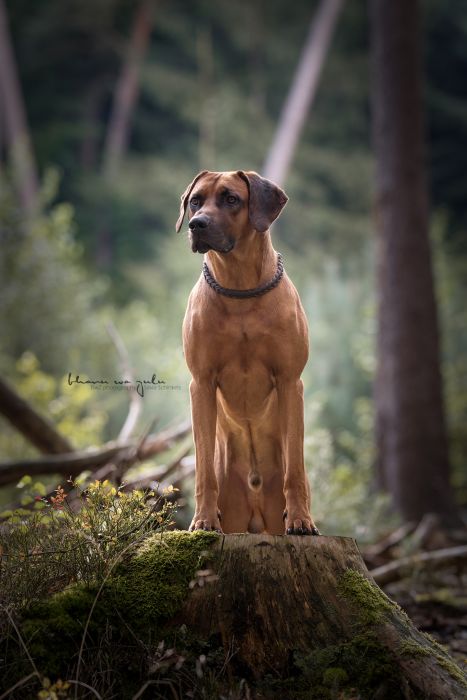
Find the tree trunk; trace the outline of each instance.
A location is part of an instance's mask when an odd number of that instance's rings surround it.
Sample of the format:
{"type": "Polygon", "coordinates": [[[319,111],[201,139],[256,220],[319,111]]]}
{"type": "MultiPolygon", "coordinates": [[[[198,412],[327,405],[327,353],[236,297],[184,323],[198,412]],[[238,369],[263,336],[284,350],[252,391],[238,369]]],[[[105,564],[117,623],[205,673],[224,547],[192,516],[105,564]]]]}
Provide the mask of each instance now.
{"type": "Polygon", "coordinates": [[[427,512],[439,513],[447,523],[457,519],[449,481],[449,468],[440,367],[439,335],[428,227],[428,205],[423,141],[418,2],[370,0],[372,30],[374,142],[376,157],[376,183],[377,273],[379,298],[377,355],[378,363],[375,391],[379,481],[391,494],[395,505],[405,520],[418,520],[427,512]]]}
{"type": "Polygon", "coordinates": [[[128,142],[132,115],[138,96],[142,60],[148,46],[152,20],[152,0],[141,0],[137,10],[130,39],[128,51],[116,88],[113,107],[110,119],[104,148],[103,167],[106,177],[111,178],[117,171],[128,142]]]}
{"type": "MultiPolygon", "coordinates": [[[[255,683],[268,674],[279,680],[289,677],[294,659],[304,674],[304,679],[292,678],[296,690],[302,682],[317,693],[318,685],[337,684],[336,691],[351,687],[360,691],[359,697],[386,699],[430,698],[434,700],[459,700],[467,687],[461,670],[446,652],[429,637],[418,631],[400,608],[381,591],[370,577],[354,540],[350,538],[253,535],[224,535],[214,547],[211,569],[198,572],[193,592],[176,621],[186,623],[194,632],[208,638],[219,634],[225,651],[229,653],[233,667],[255,683]]],[[[289,697],[285,687],[282,697],[289,697]]]]}
{"type": "Polygon", "coordinates": [[[215,144],[217,101],[213,87],[214,79],[214,62],[212,40],[212,32],[210,27],[202,26],[198,29],[197,42],[197,50],[199,85],[199,169],[215,170],[215,144]]]}
{"type": "Polygon", "coordinates": [[[273,142],[263,168],[263,175],[280,185],[284,183],[304,124],[315,95],[322,69],[329,47],[336,21],[343,5],[343,0],[322,0],[312,21],[309,32],[293,81],[282,112],[273,142]]]}
{"type": "Polygon", "coordinates": [[[21,204],[27,213],[32,214],[37,204],[38,181],[26,116],[15,59],[8,24],[7,13],[4,0],[0,0],[0,103],[3,113],[0,117],[4,123],[5,140],[7,152],[12,164],[17,189],[21,204]]]}
{"type": "MultiPolygon", "coordinates": [[[[133,113],[136,105],[139,92],[140,77],[143,58],[148,46],[152,22],[152,0],[141,0],[136,11],[127,53],[123,64],[121,73],[116,85],[113,103],[105,140],[103,154],[103,175],[109,184],[117,173],[128,144],[133,113]]],[[[102,211],[98,228],[96,247],[96,263],[102,269],[110,269],[114,258],[115,241],[108,215],[108,206],[102,211]]]]}
{"type": "Polygon", "coordinates": [[[83,102],[83,107],[82,120],[84,129],[79,154],[80,166],[84,171],[91,172],[96,169],[98,154],[100,130],[100,111],[104,93],[104,80],[100,78],[89,86],[83,102]]]}

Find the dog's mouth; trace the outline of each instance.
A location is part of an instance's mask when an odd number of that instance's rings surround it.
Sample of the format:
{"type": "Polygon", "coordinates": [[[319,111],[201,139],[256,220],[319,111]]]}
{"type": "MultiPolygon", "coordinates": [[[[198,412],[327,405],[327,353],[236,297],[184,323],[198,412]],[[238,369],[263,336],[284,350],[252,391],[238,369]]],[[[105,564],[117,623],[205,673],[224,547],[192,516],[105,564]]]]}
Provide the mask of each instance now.
{"type": "Polygon", "coordinates": [[[197,252],[203,254],[210,250],[211,246],[207,243],[200,241],[193,241],[192,244],[192,252],[196,253],[197,252]]]}
{"type": "Polygon", "coordinates": [[[234,248],[234,243],[232,240],[228,240],[224,245],[213,245],[207,242],[200,239],[196,240],[192,239],[191,246],[192,252],[197,253],[203,254],[211,250],[221,253],[225,254],[230,252],[234,248]]]}

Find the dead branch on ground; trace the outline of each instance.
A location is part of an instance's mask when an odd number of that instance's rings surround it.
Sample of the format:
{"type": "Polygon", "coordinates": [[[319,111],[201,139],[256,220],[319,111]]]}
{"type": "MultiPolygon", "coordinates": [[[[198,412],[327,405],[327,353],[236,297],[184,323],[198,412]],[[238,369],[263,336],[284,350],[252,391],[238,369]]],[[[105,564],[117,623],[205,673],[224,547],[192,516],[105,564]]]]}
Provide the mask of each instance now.
{"type": "Polygon", "coordinates": [[[378,585],[382,586],[412,576],[416,571],[429,566],[430,571],[455,565],[466,565],[467,561],[467,544],[462,546],[452,547],[426,552],[421,552],[396,560],[372,570],[370,573],[378,585]]]}

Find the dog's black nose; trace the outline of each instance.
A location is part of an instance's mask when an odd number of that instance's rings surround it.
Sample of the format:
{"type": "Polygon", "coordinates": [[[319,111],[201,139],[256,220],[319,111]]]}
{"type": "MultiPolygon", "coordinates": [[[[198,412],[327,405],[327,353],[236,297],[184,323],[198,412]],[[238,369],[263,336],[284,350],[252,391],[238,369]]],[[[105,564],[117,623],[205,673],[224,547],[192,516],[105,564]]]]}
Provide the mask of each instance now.
{"type": "Polygon", "coordinates": [[[189,227],[191,231],[195,231],[200,229],[204,229],[209,225],[209,220],[207,216],[202,215],[196,216],[191,219],[189,223],[189,227]]]}

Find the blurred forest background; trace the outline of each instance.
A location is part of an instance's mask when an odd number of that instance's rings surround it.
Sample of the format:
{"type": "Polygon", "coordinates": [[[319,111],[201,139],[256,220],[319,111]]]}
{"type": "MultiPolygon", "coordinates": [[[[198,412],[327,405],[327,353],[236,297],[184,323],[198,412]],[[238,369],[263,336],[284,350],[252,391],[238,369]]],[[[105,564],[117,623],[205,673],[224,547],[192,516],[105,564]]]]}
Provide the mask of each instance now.
{"type": "MultiPolygon", "coordinates": [[[[187,297],[200,272],[201,258],[191,253],[185,235],[173,232],[181,193],[198,170],[263,169],[318,2],[259,0],[210,3],[202,0],[142,2],[123,0],[7,0],[2,10],[4,29],[10,34],[24,114],[23,153],[15,162],[4,109],[0,111],[0,374],[77,449],[98,446],[116,437],[128,411],[127,392],[94,390],[88,385],[67,385],[68,373],[91,379],[122,377],[122,359],[106,329],[111,322],[125,345],[134,378],[149,379],[154,373],[175,389],[146,391],[135,435],[141,436],[156,417],[158,431],[189,419],[189,375],[183,359],[180,330],[187,297]]],[[[291,200],[273,230],[273,241],[300,293],[310,324],[312,354],[304,375],[306,414],[306,457],[314,492],[314,518],[326,534],[354,535],[366,541],[398,524],[388,496],[377,489],[373,399],[377,322],[374,197],[374,160],[371,137],[370,27],[366,2],[343,3],[313,101],[283,185],[291,200]]],[[[467,200],[467,6],[463,0],[425,0],[422,4],[422,77],[430,204],[430,232],[442,342],[442,364],[452,483],[458,505],[467,507],[467,200]]],[[[37,457],[37,450],[3,419],[0,436],[1,461],[15,463],[37,457]]],[[[154,480],[164,465],[190,466],[191,439],[187,433],[169,452],[145,462],[144,471],[154,480]]],[[[5,509],[18,499],[15,479],[0,490],[0,501],[5,509]]],[[[36,487],[41,495],[64,479],[49,470],[36,487]]],[[[189,522],[189,506],[181,524],[189,522]]]]}

